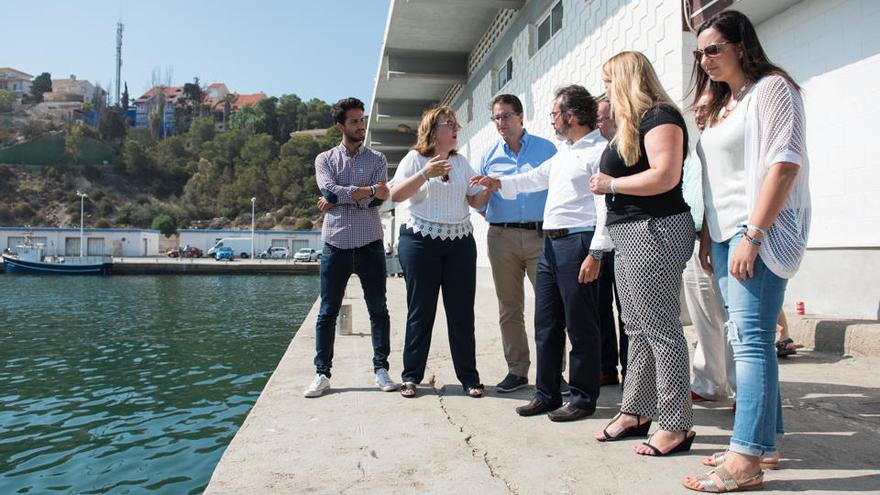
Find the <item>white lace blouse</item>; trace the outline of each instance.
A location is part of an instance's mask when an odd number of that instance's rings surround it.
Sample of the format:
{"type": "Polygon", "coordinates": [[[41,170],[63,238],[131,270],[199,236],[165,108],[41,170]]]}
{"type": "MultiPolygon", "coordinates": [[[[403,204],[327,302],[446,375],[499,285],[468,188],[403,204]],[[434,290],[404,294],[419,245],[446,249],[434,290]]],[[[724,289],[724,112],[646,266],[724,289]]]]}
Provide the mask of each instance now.
{"type": "MultiPolygon", "coordinates": [[[[784,78],[777,75],[771,75],[758,80],[746,107],[744,142],[746,213],[747,219],[754,208],[764,180],[772,165],[782,162],[790,162],[801,167],[781,211],[768,230],[759,252],[762,260],[774,274],[787,279],[793,277],[799,267],[807,244],[811,214],[811,203],[809,187],[809,167],[807,155],[805,133],[806,126],[803,102],[798,90],[784,78]]],[[[712,168],[712,158],[706,155],[707,166],[712,168]]],[[[705,197],[706,205],[712,204],[712,198],[705,197]]]]}
{"type": "MultiPolygon", "coordinates": [[[[473,228],[470,219],[470,211],[466,196],[472,196],[482,191],[482,186],[469,187],[468,182],[475,174],[465,157],[460,154],[454,154],[447,159],[452,166],[448,181],[444,182],[441,177],[432,178],[423,184],[414,195],[404,202],[409,209],[409,217],[403,220],[404,224],[415,232],[427,237],[446,239],[456,239],[472,234],[473,228]]],[[[418,173],[426,164],[430,158],[422,155],[415,150],[411,150],[400,162],[393,178],[388,185],[392,186],[418,173]]]]}

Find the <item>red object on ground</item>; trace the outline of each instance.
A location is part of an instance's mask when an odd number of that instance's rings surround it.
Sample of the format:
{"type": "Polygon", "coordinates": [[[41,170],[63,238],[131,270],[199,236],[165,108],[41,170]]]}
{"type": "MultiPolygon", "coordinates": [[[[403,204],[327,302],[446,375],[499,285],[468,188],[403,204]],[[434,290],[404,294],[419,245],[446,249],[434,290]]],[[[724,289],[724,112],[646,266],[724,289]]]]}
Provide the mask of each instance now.
{"type": "Polygon", "coordinates": [[[799,315],[804,315],[805,313],[805,306],[803,301],[798,301],[796,304],[796,313],[799,315]]]}

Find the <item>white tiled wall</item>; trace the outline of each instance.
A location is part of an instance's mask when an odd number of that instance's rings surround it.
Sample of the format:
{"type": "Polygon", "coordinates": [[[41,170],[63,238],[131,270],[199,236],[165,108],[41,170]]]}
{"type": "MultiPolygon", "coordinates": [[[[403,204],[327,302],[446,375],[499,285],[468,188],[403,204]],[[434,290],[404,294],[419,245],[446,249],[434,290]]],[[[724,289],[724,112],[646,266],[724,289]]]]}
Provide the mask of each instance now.
{"type": "MultiPolygon", "coordinates": [[[[564,16],[562,29],[546,44],[529,57],[529,29],[522,29],[511,46],[497,46],[492,49],[513,54],[513,79],[497,92],[516,94],[523,102],[525,110],[525,124],[528,131],[549,139],[555,139],[549,116],[554,93],[557,88],[573,83],[582,85],[595,95],[602,93],[601,66],[608,58],[623,50],[638,50],[644,52],[653,62],[660,78],[672,98],[678,100],[686,89],[687,81],[682,72],[682,35],[680,2],[675,0],[659,1],[637,0],[563,0],[564,16]]],[[[459,133],[460,151],[478,168],[480,155],[499,137],[489,119],[488,105],[493,97],[491,71],[474,88],[471,95],[474,119],[459,133]]],[[[485,248],[486,221],[474,214],[472,221],[475,225],[480,266],[488,266],[485,248]]],[[[466,98],[461,108],[455,110],[462,116],[466,115],[466,98]]],[[[542,16],[538,15],[528,21],[535,24],[542,16]]]]}
{"type": "Polygon", "coordinates": [[[880,113],[880,101],[877,97],[880,64],[880,0],[804,0],[782,13],[758,25],[757,30],[770,59],[787,70],[804,89],[813,214],[809,249],[798,273],[788,285],[785,310],[792,311],[797,301],[805,301],[808,313],[872,319],[880,317],[880,286],[876,282],[880,275],[880,160],[872,144],[877,142],[875,121],[880,113]]]}
{"type": "Polygon", "coordinates": [[[880,0],[805,0],[757,26],[759,37],[772,60],[789,72],[804,89],[807,118],[807,137],[811,171],[811,190],[814,208],[810,241],[810,247],[880,247],[880,159],[872,144],[877,142],[876,123],[880,108],[877,92],[880,73],[880,0]]]}

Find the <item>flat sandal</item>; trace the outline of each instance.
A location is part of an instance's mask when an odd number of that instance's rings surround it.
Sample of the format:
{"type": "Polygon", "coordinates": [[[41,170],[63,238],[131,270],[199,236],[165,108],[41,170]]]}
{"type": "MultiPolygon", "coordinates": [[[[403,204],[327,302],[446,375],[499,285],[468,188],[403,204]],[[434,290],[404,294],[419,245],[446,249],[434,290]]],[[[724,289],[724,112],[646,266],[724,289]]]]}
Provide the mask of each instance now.
{"type": "MultiPolygon", "coordinates": [[[[727,451],[717,452],[711,455],[708,461],[705,457],[701,462],[705,465],[711,467],[718,467],[724,464],[725,455],[727,451]]],[[[763,469],[775,470],[779,469],[780,460],[770,461],[764,461],[765,457],[760,457],[760,467],[763,469]]]]}
{"type": "Polygon", "coordinates": [[[700,487],[695,488],[684,481],[682,482],[685,487],[694,491],[710,493],[720,493],[738,491],[744,491],[759,490],[763,489],[763,470],[751,477],[744,480],[736,481],[722,465],[705,474],[695,478],[700,487]],[[722,483],[720,486],[710,477],[713,473],[717,475],[722,483]]]}

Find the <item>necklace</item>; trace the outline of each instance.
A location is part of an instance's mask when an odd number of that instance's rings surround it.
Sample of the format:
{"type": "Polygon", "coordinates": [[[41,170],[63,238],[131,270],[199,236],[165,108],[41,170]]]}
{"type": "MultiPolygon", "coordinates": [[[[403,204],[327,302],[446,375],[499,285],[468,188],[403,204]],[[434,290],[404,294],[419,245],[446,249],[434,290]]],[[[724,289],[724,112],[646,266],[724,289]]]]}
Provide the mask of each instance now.
{"type": "Polygon", "coordinates": [[[736,93],[734,97],[730,99],[728,103],[724,107],[724,111],[721,117],[721,121],[725,120],[736,107],[739,102],[750,87],[751,85],[750,81],[745,81],[743,85],[739,89],[736,93]]]}

